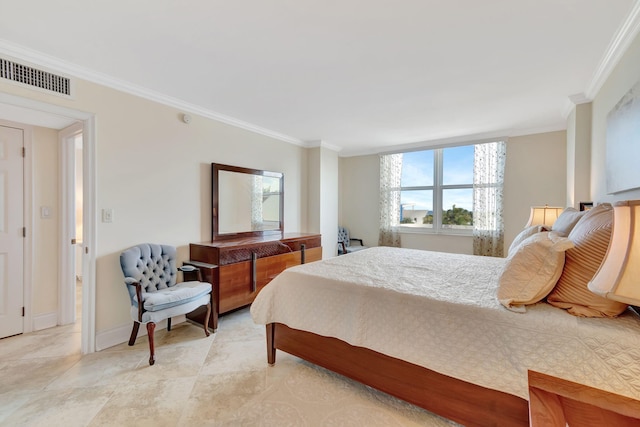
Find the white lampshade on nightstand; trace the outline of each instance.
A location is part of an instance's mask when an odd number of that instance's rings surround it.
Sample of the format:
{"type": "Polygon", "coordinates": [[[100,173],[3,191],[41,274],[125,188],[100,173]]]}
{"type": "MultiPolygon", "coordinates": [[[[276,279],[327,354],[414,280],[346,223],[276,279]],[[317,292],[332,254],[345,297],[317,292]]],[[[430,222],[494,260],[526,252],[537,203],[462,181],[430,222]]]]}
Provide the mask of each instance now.
{"type": "Polygon", "coordinates": [[[624,303],[636,306],[640,305],[640,200],[618,202],[614,207],[614,219],[609,247],[604,259],[599,269],[588,285],[589,290],[603,297],[624,303]]]}
{"type": "Polygon", "coordinates": [[[529,219],[525,227],[536,225],[543,225],[549,227],[551,227],[556,220],[560,215],[565,208],[559,207],[549,207],[547,204],[543,207],[531,207],[531,211],[529,219]]]}

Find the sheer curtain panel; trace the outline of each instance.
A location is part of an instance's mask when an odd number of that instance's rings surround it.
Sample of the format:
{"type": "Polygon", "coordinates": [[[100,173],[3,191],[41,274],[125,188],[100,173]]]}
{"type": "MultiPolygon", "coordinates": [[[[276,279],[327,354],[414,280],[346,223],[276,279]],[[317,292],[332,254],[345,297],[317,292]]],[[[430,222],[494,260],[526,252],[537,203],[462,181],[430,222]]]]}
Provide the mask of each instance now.
{"type": "Polygon", "coordinates": [[[474,177],[473,196],[474,200],[473,217],[474,228],[473,233],[473,253],[477,255],[503,257],[504,253],[503,189],[504,183],[504,175],[506,156],[506,143],[503,141],[475,144],[474,157],[474,177]]]}
{"type": "Polygon", "coordinates": [[[397,227],[400,221],[400,194],[402,163],[402,154],[380,155],[380,225],[378,246],[386,246],[401,247],[401,239],[397,227]]]}

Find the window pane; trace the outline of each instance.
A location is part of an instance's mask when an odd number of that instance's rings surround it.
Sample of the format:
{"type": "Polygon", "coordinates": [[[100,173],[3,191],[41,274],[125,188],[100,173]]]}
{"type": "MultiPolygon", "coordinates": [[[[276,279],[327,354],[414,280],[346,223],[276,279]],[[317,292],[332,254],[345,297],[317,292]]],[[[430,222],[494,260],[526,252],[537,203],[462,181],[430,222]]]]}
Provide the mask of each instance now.
{"type": "Polygon", "coordinates": [[[402,165],[401,185],[404,187],[425,186],[433,186],[434,166],[434,153],[432,149],[427,151],[420,151],[405,153],[403,154],[402,165]]]}
{"type": "Polygon", "coordinates": [[[469,146],[464,146],[448,148],[443,149],[443,185],[473,184],[474,154],[474,145],[467,145],[469,146]]]}
{"type": "Polygon", "coordinates": [[[417,227],[424,227],[433,228],[433,192],[430,190],[413,190],[409,191],[401,191],[401,225],[413,225],[417,227]]]}
{"type": "Polygon", "coordinates": [[[473,228],[473,189],[448,189],[443,191],[443,210],[442,225],[443,229],[459,229],[464,230],[473,228]]]}

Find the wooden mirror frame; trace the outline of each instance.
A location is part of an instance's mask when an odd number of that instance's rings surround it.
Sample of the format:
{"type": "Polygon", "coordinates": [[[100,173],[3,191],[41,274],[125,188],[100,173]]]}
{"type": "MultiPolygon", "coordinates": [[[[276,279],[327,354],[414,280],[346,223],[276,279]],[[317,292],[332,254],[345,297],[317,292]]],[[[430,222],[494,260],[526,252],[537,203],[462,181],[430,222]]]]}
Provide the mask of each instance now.
{"type": "Polygon", "coordinates": [[[244,237],[255,237],[269,235],[282,235],[284,228],[284,222],[283,218],[284,212],[284,177],[283,173],[241,167],[215,163],[212,163],[212,223],[212,234],[211,241],[216,241],[244,237]],[[278,178],[280,183],[279,190],[280,195],[279,206],[279,225],[278,229],[253,231],[249,230],[242,232],[225,233],[219,234],[219,210],[220,206],[219,193],[219,171],[224,171],[269,177],[278,178]]]}

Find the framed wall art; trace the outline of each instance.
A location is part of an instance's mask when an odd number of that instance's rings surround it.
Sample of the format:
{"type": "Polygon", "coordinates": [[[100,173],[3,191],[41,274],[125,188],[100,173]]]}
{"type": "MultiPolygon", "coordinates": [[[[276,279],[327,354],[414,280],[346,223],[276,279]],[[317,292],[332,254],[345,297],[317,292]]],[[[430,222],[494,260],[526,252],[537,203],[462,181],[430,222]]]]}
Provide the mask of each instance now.
{"type": "Polygon", "coordinates": [[[606,172],[607,194],[614,194],[633,189],[640,188],[640,173],[638,173],[638,160],[640,156],[640,81],[627,92],[609,113],[607,117],[606,140],[606,172]]]}

